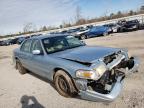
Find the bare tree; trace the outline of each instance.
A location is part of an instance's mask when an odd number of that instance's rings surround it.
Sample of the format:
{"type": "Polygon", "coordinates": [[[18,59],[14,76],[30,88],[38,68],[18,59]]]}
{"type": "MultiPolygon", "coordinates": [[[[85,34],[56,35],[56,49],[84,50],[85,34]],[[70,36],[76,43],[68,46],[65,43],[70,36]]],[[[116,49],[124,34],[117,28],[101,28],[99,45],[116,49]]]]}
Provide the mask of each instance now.
{"type": "Polygon", "coordinates": [[[134,11],[132,10],[130,10],[128,14],[130,15],[134,15],[134,11]]]}
{"type": "Polygon", "coordinates": [[[109,12],[105,11],[102,16],[103,21],[104,20],[107,20],[108,16],[107,18],[107,13],[109,12]]]}
{"type": "Polygon", "coordinates": [[[122,16],[122,12],[120,11],[117,12],[118,17],[121,17],[122,16]]]}
{"type": "Polygon", "coordinates": [[[43,26],[42,29],[42,31],[47,31],[47,27],[45,26],[43,26]]]}
{"type": "Polygon", "coordinates": [[[24,25],[23,30],[24,33],[34,31],[36,31],[36,26],[32,23],[28,23],[24,25]]]}
{"type": "Polygon", "coordinates": [[[111,18],[109,19],[113,19],[115,14],[113,13],[111,13],[109,17],[111,18]]]}
{"type": "Polygon", "coordinates": [[[60,26],[59,24],[59,28],[63,28],[63,27],[62,23],[60,26]]]}
{"type": "Polygon", "coordinates": [[[76,14],[75,19],[76,17],[76,22],[77,22],[82,18],[81,13],[81,9],[78,5],[76,8],[76,14]]]}

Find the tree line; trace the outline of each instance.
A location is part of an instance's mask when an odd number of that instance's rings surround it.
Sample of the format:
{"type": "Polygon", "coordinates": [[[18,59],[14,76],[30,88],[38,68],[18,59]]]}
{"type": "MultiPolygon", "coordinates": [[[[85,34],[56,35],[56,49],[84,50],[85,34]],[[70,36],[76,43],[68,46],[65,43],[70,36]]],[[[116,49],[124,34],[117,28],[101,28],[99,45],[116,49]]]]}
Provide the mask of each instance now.
{"type": "Polygon", "coordinates": [[[69,27],[81,25],[86,24],[92,23],[96,22],[109,20],[114,19],[125,17],[134,15],[143,14],[144,14],[144,5],[142,6],[141,6],[139,10],[135,11],[131,10],[128,12],[123,12],[119,11],[116,13],[111,13],[110,15],[106,15],[106,14],[100,17],[92,18],[91,19],[83,18],[82,15],[81,8],[78,6],[76,9],[75,21],[73,23],[67,22],[69,23],[64,22],[60,25],[58,26],[60,27],[48,26],[45,25],[41,27],[37,30],[35,25],[33,23],[29,23],[25,24],[23,28],[23,32],[20,32],[16,34],[11,34],[3,36],[0,36],[0,38],[9,37],[15,36],[28,34],[33,33],[39,32],[52,30],[56,29],[69,27]]]}

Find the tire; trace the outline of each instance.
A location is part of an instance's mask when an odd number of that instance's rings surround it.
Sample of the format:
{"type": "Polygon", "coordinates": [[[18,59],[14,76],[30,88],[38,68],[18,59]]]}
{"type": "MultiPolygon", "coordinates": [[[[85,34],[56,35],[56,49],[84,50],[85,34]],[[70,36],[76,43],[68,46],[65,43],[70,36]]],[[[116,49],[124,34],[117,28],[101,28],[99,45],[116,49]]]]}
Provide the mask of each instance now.
{"type": "Polygon", "coordinates": [[[62,70],[59,70],[55,73],[54,78],[54,82],[56,89],[60,95],[64,96],[65,97],[73,97],[77,95],[77,90],[76,90],[71,78],[67,75],[69,74],[66,74],[66,72],[62,70]]]}
{"type": "Polygon", "coordinates": [[[27,70],[24,68],[19,60],[17,60],[16,63],[16,68],[18,69],[19,73],[23,75],[23,74],[27,73],[27,70]]]}
{"type": "Polygon", "coordinates": [[[108,32],[106,32],[102,34],[104,35],[102,36],[107,36],[108,34],[108,32]]]}
{"type": "Polygon", "coordinates": [[[124,32],[124,29],[122,28],[120,28],[120,32],[124,32]]]}
{"type": "Polygon", "coordinates": [[[81,40],[87,39],[87,36],[85,35],[81,35],[81,40]]]}
{"type": "Polygon", "coordinates": [[[120,32],[120,28],[118,28],[117,31],[117,33],[120,32]]]}

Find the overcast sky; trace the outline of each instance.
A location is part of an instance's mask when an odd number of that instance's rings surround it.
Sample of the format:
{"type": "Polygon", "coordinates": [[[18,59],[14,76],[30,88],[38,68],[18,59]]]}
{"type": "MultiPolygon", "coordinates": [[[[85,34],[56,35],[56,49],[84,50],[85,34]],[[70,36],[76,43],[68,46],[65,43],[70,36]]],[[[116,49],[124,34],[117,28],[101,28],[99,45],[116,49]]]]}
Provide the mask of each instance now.
{"type": "Polygon", "coordinates": [[[76,10],[77,5],[78,6],[81,8],[82,16],[86,18],[89,18],[101,16],[105,14],[105,13],[109,14],[113,12],[122,11],[127,11],[132,10],[130,9],[136,10],[142,5],[144,5],[144,0],[0,0],[0,34],[6,34],[18,32],[23,30],[24,25],[30,22],[36,25],[37,28],[41,27],[43,25],[49,26],[50,25],[54,25],[58,26],[59,25],[64,21],[74,21],[75,14],[76,10]]]}

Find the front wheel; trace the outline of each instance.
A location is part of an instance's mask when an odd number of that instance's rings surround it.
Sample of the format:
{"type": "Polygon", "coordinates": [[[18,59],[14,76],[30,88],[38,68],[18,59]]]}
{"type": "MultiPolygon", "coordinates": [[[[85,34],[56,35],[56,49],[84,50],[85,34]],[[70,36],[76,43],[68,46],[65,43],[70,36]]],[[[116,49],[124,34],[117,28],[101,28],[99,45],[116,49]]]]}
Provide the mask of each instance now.
{"type": "Polygon", "coordinates": [[[67,75],[65,71],[61,70],[58,70],[55,74],[54,79],[54,83],[57,90],[59,94],[65,97],[72,97],[77,95],[77,93],[71,78],[67,75]]]}

